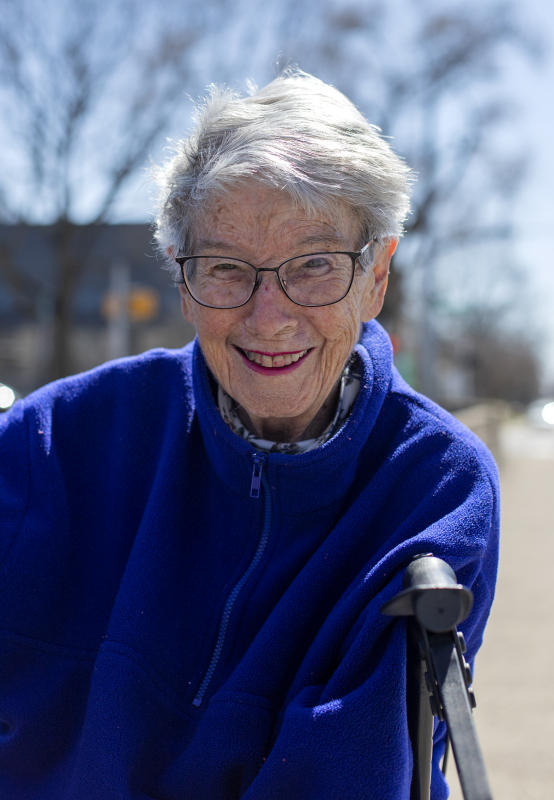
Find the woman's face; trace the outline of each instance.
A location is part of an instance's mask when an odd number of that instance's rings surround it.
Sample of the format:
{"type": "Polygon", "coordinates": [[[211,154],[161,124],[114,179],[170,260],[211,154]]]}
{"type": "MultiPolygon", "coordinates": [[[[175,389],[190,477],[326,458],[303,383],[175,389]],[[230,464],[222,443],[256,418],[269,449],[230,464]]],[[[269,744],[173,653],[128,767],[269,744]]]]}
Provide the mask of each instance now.
{"type": "MultiPolygon", "coordinates": [[[[184,317],[195,326],[202,351],[215,378],[240,407],[244,420],[259,436],[276,441],[291,441],[319,434],[333,417],[338,380],[350,353],[358,340],[361,323],[374,317],[380,311],[385,291],[390,256],[387,248],[379,247],[373,271],[362,273],[358,266],[349,295],[337,304],[315,308],[301,307],[290,301],[280,288],[275,273],[262,273],[262,283],[247,304],[239,308],[220,310],[201,306],[192,299],[184,286],[180,287],[184,317]]],[[[358,225],[346,207],[338,203],[331,214],[319,213],[311,217],[294,206],[287,194],[258,183],[243,184],[220,196],[210,204],[195,227],[195,255],[222,255],[247,261],[258,267],[275,267],[288,258],[309,252],[359,249],[358,225]]]]}

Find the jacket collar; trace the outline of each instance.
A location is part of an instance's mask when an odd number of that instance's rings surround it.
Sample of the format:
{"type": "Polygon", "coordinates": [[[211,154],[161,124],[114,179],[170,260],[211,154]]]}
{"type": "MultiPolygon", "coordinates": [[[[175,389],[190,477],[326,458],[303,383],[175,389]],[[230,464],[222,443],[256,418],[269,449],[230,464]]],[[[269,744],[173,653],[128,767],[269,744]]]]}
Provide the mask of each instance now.
{"type": "Polygon", "coordinates": [[[249,497],[255,455],[262,456],[265,473],[280,500],[291,512],[306,512],[336,502],[352,484],[361,450],[373,430],[390,384],[392,368],[392,350],[389,337],[376,321],[364,325],[356,350],[361,359],[362,371],[360,391],[347,421],[337,433],[320,447],[307,453],[291,455],[277,453],[261,454],[244,439],[234,434],[222,419],[213,396],[208,369],[197,339],[193,351],[193,382],[196,410],[205,446],[212,465],[221,480],[243,497],[249,497]]]}

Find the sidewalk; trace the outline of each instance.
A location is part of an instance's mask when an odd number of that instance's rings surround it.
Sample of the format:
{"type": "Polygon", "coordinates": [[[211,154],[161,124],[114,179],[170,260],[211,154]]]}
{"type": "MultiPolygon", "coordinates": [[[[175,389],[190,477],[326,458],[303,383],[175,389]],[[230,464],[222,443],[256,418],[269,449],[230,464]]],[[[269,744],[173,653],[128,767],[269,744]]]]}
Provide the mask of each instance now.
{"type": "MultiPolygon", "coordinates": [[[[501,438],[503,456],[501,466],[502,506],[502,538],[496,599],[483,646],[477,659],[474,685],[478,703],[474,718],[484,754],[494,800],[549,800],[554,794],[554,431],[539,432],[514,423],[505,426],[501,438]]],[[[451,761],[448,770],[453,800],[461,800],[455,768],[451,761]]]]}

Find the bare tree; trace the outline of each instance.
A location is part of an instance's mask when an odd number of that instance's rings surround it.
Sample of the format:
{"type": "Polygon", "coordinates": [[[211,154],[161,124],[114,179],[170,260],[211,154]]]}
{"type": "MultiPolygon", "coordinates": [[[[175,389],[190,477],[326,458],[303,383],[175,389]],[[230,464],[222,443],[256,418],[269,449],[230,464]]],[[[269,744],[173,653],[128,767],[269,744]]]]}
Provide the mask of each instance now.
{"type": "MultiPolygon", "coordinates": [[[[515,5],[499,1],[485,4],[453,2],[447,4],[430,0],[370,0],[348,4],[329,0],[310,21],[302,17],[302,7],[290,2],[282,62],[295,62],[334,83],[352,97],[367,117],[381,128],[416,171],[413,212],[407,224],[408,237],[395,258],[392,284],[383,315],[391,330],[398,329],[401,319],[417,305],[419,328],[417,346],[420,353],[420,382],[426,393],[435,393],[433,361],[439,344],[434,322],[437,309],[447,302],[450,291],[456,290],[452,274],[449,281],[440,280],[453,253],[465,250],[475,262],[475,243],[496,242],[496,258],[488,256],[479,266],[489,275],[488,286],[501,276],[506,254],[501,245],[511,238],[513,199],[526,170],[526,158],[516,137],[507,135],[507,129],[517,127],[517,105],[500,79],[507,52],[526,60],[541,55],[537,37],[527,31],[515,5]]],[[[462,285],[467,287],[467,276],[461,276],[462,285]]]]}
{"type": "Polygon", "coordinates": [[[170,118],[185,102],[186,88],[190,88],[194,50],[211,19],[205,10],[191,5],[186,15],[177,15],[171,3],[165,3],[165,14],[155,13],[152,5],[123,0],[105,4],[98,0],[63,0],[53,5],[34,0],[4,0],[0,22],[0,117],[4,123],[0,139],[0,222],[21,224],[42,223],[51,226],[51,244],[56,257],[51,275],[39,261],[29,265],[26,275],[16,268],[4,241],[0,261],[0,278],[11,290],[19,309],[35,319],[42,299],[48,298],[53,324],[52,362],[43,378],[65,375],[70,367],[71,314],[75,292],[87,263],[86,252],[74,252],[75,225],[88,225],[92,244],[95,226],[107,220],[124,187],[147,162],[151,150],[168,127],[170,118]]]}
{"type": "Polygon", "coordinates": [[[510,257],[509,247],[504,248],[501,270],[487,270],[487,263],[494,262],[496,245],[492,242],[477,244],[451,254],[448,264],[451,281],[447,282],[445,269],[439,270],[437,294],[445,299],[434,311],[442,353],[449,352],[460,366],[471,374],[473,394],[479,399],[499,397],[518,403],[527,403],[538,395],[541,375],[541,360],[539,356],[539,343],[541,339],[541,324],[536,318],[535,310],[539,301],[529,283],[529,278],[514,259],[510,257]]]}
{"type": "MultiPolygon", "coordinates": [[[[510,98],[500,95],[498,80],[506,48],[519,50],[525,57],[536,49],[514,15],[514,7],[500,2],[484,4],[422,0],[317,0],[287,0],[261,6],[249,0],[207,0],[203,4],[166,0],[163,13],[136,0],[60,2],[51,10],[38,0],[4,0],[0,34],[0,117],[7,122],[0,174],[0,215],[4,221],[42,222],[52,224],[58,253],[56,274],[49,279],[36,264],[25,278],[0,254],[0,278],[11,287],[21,309],[35,314],[39,295],[53,296],[56,325],[54,376],[67,372],[70,315],[76,287],[87,260],[75,257],[71,243],[74,224],[108,221],[124,190],[128,189],[163,134],[183,135],[189,123],[185,93],[194,93],[208,81],[244,84],[245,76],[263,84],[283,65],[293,63],[337,85],[381,128],[417,172],[414,211],[407,226],[410,235],[396,257],[397,284],[389,299],[388,316],[394,332],[403,298],[414,298],[414,276],[425,288],[422,318],[428,322],[440,297],[436,271],[454,249],[479,241],[507,238],[510,232],[510,202],[525,167],[520,151],[503,134],[511,108],[510,98]]],[[[422,334],[424,348],[433,350],[429,324],[422,334]]]]}
{"type": "Polygon", "coordinates": [[[469,314],[451,325],[460,334],[455,338],[452,330],[443,338],[443,346],[448,347],[450,352],[454,353],[458,364],[465,368],[472,377],[472,395],[474,399],[487,400],[493,398],[500,398],[516,404],[526,404],[539,396],[540,384],[540,364],[537,341],[526,331],[508,328],[493,320],[492,326],[490,318],[479,313],[475,315],[469,314]]]}

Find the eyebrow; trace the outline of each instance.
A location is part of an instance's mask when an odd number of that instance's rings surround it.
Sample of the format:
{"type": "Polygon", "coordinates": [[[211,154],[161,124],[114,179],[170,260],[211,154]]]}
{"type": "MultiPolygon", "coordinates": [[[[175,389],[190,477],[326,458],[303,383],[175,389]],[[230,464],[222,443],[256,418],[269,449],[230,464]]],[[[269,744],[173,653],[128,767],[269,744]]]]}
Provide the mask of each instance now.
{"type": "MultiPolygon", "coordinates": [[[[302,247],[310,245],[324,244],[331,245],[344,245],[344,238],[338,234],[326,233],[308,235],[298,242],[298,246],[302,247]]],[[[224,252],[233,249],[233,246],[223,240],[207,239],[199,239],[195,241],[195,249],[200,250],[208,249],[217,250],[224,252]]]]}
{"type": "Polygon", "coordinates": [[[206,249],[217,249],[221,248],[223,250],[230,249],[230,245],[223,241],[214,240],[210,239],[199,239],[194,241],[195,249],[201,250],[206,249]]]}
{"type": "Polygon", "coordinates": [[[299,243],[302,246],[310,244],[315,244],[322,243],[338,245],[344,243],[344,238],[338,234],[330,233],[322,233],[320,234],[313,234],[302,239],[299,243]]]}

